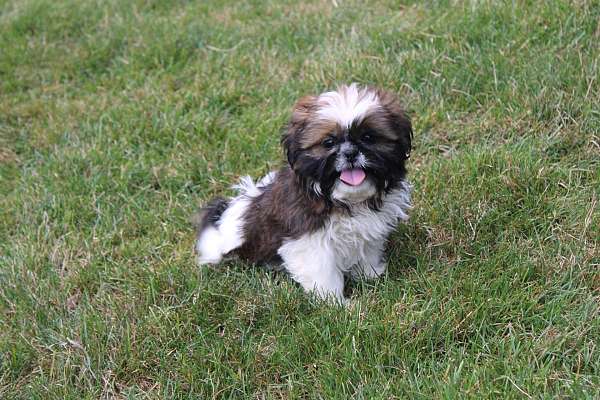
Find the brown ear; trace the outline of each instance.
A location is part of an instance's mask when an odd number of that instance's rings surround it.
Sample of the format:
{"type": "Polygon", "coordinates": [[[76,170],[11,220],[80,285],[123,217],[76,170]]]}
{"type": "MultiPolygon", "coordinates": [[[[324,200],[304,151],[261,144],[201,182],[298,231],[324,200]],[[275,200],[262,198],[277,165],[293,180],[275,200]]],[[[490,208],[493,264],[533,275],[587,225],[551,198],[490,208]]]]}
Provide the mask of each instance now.
{"type": "Polygon", "coordinates": [[[387,114],[393,130],[398,136],[398,141],[401,146],[402,152],[399,156],[405,159],[409,158],[412,147],[413,130],[410,118],[405,110],[396,96],[390,92],[383,90],[377,90],[378,98],[379,96],[381,106],[383,107],[387,114]]]}
{"type": "Polygon", "coordinates": [[[293,167],[300,150],[300,140],[304,131],[316,108],[317,96],[305,96],[298,100],[294,107],[291,118],[286,127],[281,139],[281,143],[287,156],[289,164],[293,167]]]}

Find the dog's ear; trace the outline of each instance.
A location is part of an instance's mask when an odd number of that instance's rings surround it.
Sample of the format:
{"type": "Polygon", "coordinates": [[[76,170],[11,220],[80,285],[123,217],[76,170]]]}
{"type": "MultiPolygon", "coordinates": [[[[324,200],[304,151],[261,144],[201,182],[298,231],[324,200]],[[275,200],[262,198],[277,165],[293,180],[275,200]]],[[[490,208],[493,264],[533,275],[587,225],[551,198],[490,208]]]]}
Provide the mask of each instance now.
{"type": "Polygon", "coordinates": [[[412,148],[412,144],[413,132],[410,118],[398,99],[395,95],[387,91],[381,90],[377,91],[381,105],[386,112],[389,121],[393,130],[398,136],[399,152],[399,156],[403,159],[409,159],[412,148]]]}
{"type": "Polygon", "coordinates": [[[317,96],[305,96],[298,100],[293,109],[292,115],[284,131],[281,139],[281,143],[287,156],[289,164],[292,168],[298,157],[300,150],[300,141],[307,126],[316,109],[317,96]]]}

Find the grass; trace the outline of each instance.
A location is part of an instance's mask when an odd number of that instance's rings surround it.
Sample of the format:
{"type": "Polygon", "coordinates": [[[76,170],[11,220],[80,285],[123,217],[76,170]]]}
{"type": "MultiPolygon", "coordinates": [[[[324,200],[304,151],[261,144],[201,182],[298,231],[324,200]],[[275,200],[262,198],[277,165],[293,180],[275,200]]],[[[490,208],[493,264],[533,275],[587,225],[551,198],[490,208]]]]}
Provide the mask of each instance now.
{"type": "Polygon", "coordinates": [[[0,0],[0,398],[265,398],[387,399],[401,398],[599,398],[600,394],[600,93],[599,76],[600,4],[596,1],[507,2],[499,1],[444,2],[345,1],[234,1],[0,0]],[[389,274],[379,281],[355,283],[348,311],[314,302],[286,277],[235,263],[216,270],[195,267],[191,251],[194,233],[187,220],[199,202],[226,192],[240,174],[261,175],[283,160],[277,138],[296,98],[351,81],[378,85],[399,93],[413,115],[416,147],[409,165],[415,205],[410,222],[398,228],[389,245],[389,274]]]}

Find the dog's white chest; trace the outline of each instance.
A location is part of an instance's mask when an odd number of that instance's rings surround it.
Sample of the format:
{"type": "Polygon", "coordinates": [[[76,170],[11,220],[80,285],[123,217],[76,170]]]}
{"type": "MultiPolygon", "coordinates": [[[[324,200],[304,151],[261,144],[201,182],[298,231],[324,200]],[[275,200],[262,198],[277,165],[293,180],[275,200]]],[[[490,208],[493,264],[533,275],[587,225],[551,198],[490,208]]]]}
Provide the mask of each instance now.
{"type": "Polygon", "coordinates": [[[407,213],[410,207],[410,188],[407,184],[387,195],[380,210],[375,211],[364,205],[354,206],[350,215],[341,213],[332,215],[319,230],[305,235],[298,239],[287,242],[280,248],[280,255],[292,252],[296,254],[304,253],[304,260],[310,263],[311,257],[329,259],[338,269],[346,271],[368,257],[370,249],[382,249],[388,237],[400,220],[406,220],[408,217],[407,213]]]}

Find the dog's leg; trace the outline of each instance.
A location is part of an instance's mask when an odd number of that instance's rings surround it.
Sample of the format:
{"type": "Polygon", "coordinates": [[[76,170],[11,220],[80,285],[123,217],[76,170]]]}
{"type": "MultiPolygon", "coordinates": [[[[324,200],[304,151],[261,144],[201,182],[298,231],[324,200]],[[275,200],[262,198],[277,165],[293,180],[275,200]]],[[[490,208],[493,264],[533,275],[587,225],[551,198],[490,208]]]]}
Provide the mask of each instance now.
{"type": "Polygon", "coordinates": [[[352,278],[360,278],[373,279],[378,277],[385,273],[387,266],[383,259],[384,252],[382,243],[374,244],[373,242],[365,245],[364,258],[361,259],[358,264],[353,267],[352,272],[352,278]]]}
{"type": "Polygon", "coordinates": [[[283,259],[285,269],[289,272],[293,279],[299,283],[307,292],[315,293],[319,298],[331,300],[341,303],[346,303],[343,294],[344,280],[342,271],[337,267],[335,255],[331,249],[322,247],[322,243],[310,234],[295,240],[291,240],[287,242],[279,248],[278,253],[283,259]]]}

